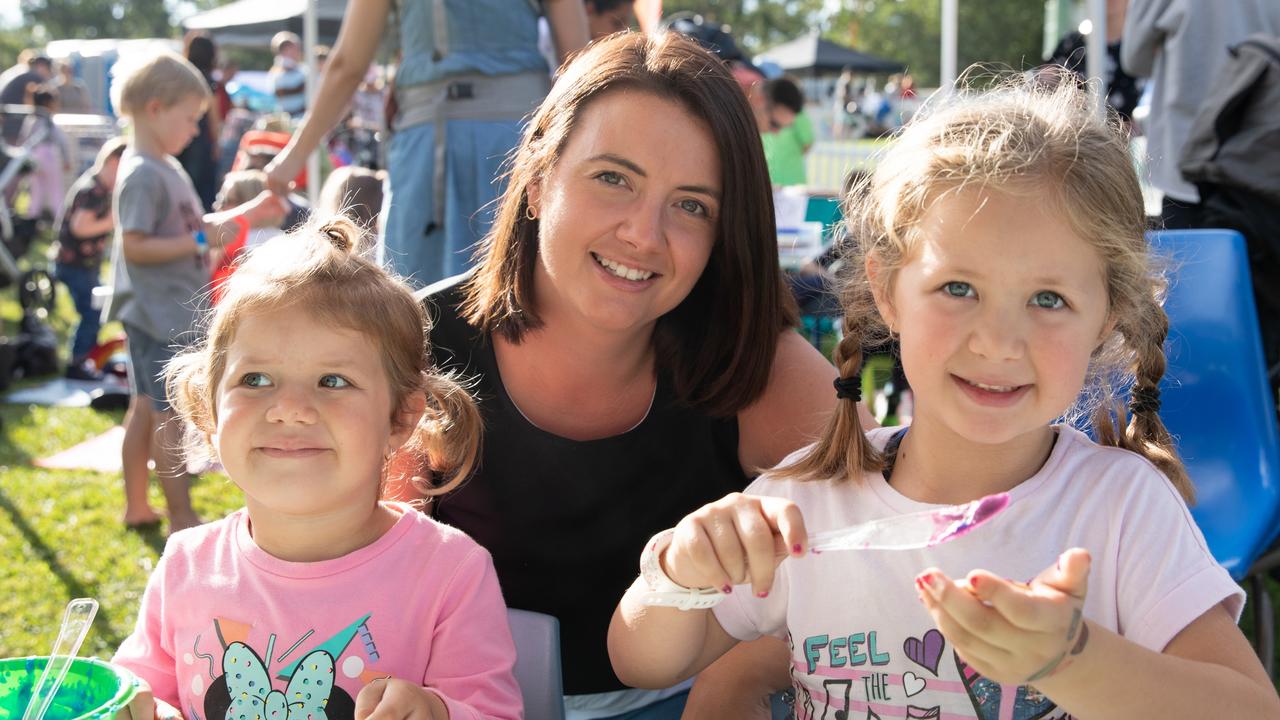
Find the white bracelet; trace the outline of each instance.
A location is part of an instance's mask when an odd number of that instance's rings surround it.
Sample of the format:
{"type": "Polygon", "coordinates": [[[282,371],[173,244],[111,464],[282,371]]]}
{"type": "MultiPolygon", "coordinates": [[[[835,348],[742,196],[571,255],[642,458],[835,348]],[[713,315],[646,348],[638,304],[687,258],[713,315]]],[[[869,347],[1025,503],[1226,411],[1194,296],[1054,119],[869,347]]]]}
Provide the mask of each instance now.
{"type": "Polygon", "coordinates": [[[679,585],[668,576],[661,566],[660,555],[671,543],[675,529],[667,529],[654,536],[646,545],[640,559],[640,574],[649,590],[641,594],[640,599],[644,605],[651,606],[673,607],[681,610],[702,609],[710,608],[720,603],[725,597],[725,593],[715,588],[689,588],[679,585]]]}

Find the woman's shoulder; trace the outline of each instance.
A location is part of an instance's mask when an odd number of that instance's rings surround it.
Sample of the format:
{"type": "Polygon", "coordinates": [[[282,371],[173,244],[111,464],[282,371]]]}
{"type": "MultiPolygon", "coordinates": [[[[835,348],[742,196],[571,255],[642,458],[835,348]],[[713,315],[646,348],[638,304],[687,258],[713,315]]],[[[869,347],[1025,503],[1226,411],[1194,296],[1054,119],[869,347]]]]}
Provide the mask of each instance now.
{"type": "Polygon", "coordinates": [[[768,383],[761,397],[738,413],[744,467],[771,467],[792,452],[814,440],[825,426],[837,402],[832,382],[836,377],[836,370],[818,351],[796,332],[789,329],[779,333],[768,383]]]}
{"type": "Polygon", "coordinates": [[[424,306],[430,321],[430,340],[433,348],[443,350],[451,357],[457,355],[462,347],[474,344],[477,339],[477,331],[462,317],[461,306],[465,298],[463,285],[470,275],[462,274],[438,281],[415,292],[415,298],[424,306]]]}

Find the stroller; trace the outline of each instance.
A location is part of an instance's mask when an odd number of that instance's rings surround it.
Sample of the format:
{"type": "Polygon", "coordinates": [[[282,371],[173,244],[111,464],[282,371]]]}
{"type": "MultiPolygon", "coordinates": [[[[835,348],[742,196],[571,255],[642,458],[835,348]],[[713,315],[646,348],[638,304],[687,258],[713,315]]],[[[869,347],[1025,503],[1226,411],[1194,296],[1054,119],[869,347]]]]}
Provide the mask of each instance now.
{"type": "Polygon", "coordinates": [[[6,389],[13,377],[30,377],[54,373],[57,369],[57,340],[45,320],[53,308],[56,295],[53,280],[45,269],[21,269],[17,261],[27,254],[38,231],[38,222],[34,219],[15,216],[12,207],[19,179],[30,171],[31,149],[43,139],[43,132],[37,131],[19,147],[0,142],[0,289],[17,285],[18,300],[23,312],[18,334],[12,338],[0,337],[0,390],[6,389]]]}

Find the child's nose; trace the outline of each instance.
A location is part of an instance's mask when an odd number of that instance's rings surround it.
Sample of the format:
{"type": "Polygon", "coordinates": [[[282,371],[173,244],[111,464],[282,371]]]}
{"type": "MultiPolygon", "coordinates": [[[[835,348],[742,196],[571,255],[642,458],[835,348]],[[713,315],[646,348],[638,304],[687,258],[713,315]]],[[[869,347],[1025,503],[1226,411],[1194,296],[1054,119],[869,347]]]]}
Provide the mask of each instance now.
{"type": "Polygon", "coordinates": [[[981,312],[974,325],[970,334],[969,349],[976,354],[994,360],[1006,360],[1021,358],[1025,347],[1021,316],[1018,312],[990,306],[981,312]]]}
{"type": "Polygon", "coordinates": [[[301,389],[283,388],[275,394],[274,400],[267,410],[267,419],[271,422],[309,424],[314,422],[316,417],[316,409],[309,392],[301,389]]]}

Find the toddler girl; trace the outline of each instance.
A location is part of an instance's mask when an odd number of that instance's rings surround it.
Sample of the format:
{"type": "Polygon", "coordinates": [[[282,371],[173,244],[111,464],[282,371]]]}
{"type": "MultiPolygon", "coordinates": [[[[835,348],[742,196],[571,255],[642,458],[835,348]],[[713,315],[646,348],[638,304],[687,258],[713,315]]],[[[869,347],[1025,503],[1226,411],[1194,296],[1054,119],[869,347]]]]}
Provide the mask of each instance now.
{"type": "Polygon", "coordinates": [[[1157,412],[1168,321],[1159,304],[1161,281],[1146,247],[1142,195],[1118,121],[1097,116],[1086,93],[1069,84],[1051,90],[1011,85],[986,93],[958,92],[904,130],[877,167],[865,195],[850,195],[853,241],[842,298],[845,334],[836,352],[840,406],[822,437],[738,494],[704,507],[652,540],[641,563],[647,572],[623,597],[610,630],[611,659],[621,679],[637,686],[664,687],[695,673],[740,641],[771,633],[789,640],[796,718],[1187,718],[1280,716],[1277,694],[1236,624],[1244,594],[1211,555],[1188,510],[1192,487],[1157,412]],[[969,534],[939,546],[915,550],[859,550],[808,555],[809,534],[973,500],[1008,492],[1009,507],[969,534]],[[864,434],[855,407],[862,348],[895,336],[916,404],[911,426],[879,428],[864,434]],[[1092,409],[1098,443],[1057,419],[1092,409]],[[647,606],[656,601],[715,610],[647,606]]]}
{"type": "Polygon", "coordinates": [[[408,288],[358,252],[359,230],[345,219],[331,219],[269,241],[251,253],[227,282],[202,346],[174,357],[165,373],[177,410],[189,424],[194,447],[213,454],[245,496],[245,507],[223,520],[173,534],[147,586],[135,630],[113,658],[149,683],[157,700],[178,708],[187,719],[361,717],[517,718],[521,711],[520,694],[512,675],[514,649],[490,555],[468,537],[405,505],[379,501],[390,459],[402,449],[426,452],[441,480],[427,488],[432,495],[450,490],[470,472],[480,436],[479,416],[468,394],[452,379],[432,372],[427,359],[427,320],[408,288]]]}

